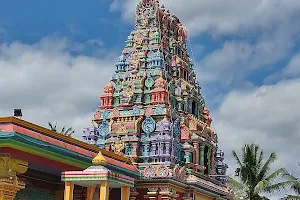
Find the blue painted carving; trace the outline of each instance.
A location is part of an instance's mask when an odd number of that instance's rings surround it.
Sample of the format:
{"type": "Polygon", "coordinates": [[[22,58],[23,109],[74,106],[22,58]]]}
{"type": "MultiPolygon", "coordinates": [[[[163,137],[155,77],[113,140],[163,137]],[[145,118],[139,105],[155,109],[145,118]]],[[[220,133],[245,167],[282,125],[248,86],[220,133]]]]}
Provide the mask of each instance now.
{"type": "Polygon", "coordinates": [[[129,72],[126,72],[125,77],[128,78],[131,76],[129,72]]]}
{"type": "Polygon", "coordinates": [[[172,116],[175,120],[177,117],[177,113],[176,109],[173,109],[172,112],[172,116]]]}
{"type": "Polygon", "coordinates": [[[133,151],[133,149],[132,144],[127,144],[125,150],[125,155],[132,155],[133,151]]]}
{"type": "Polygon", "coordinates": [[[136,116],[140,115],[141,110],[135,105],[133,108],[132,114],[134,115],[132,116],[136,116]]]}
{"type": "Polygon", "coordinates": [[[116,69],[117,67],[116,71],[125,71],[126,70],[125,67],[125,58],[122,54],[121,57],[120,55],[116,64],[116,69]]]}
{"type": "Polygon", "coordinates": [[[148,144],[146,144],[144,145],[143,156],[149,157],[150,153],[149,151],[151,149],[149,147],[151,146],[148,144]]]}
{"type": "Polygon", "coordinates": [[[217,150],[215,154],[215,162],[216,160],[215,166],[216,174],[220,176],[215,176],[217,177],[215,178],[224,184],[226,184],[228,180],[226,176],[225,176],[227,171],[228,165],[222,161],[224,161],[224,152],[222,150],[218,149],[217,150]]]}
{"type": "Polygon", "coordinates": [[[178,142],[176,145],[176,156],[178,160],[179,163],[181,161],[182,151],[182,145],[178,142]]]}
{"type": "Polygon", "coordinates": [[[102,122],[102,123],[99,128],[99,132],[101,140],[102,139],[106,139],[109,134],[109,124],[107,120],[105,118],[102,122]]]}
{"type": "Polygon", "coordinates": [[[154,114],[157,115],[162,115],[164,111],[164,110],[160,104],[158,104],[156,108],[154,110],[154,114]]]}
{"type": "Polygon", "coordinates": [[[141,140],[139,140],[143,143],[149,143],[150,139],[149,135],[147,134],[145,134],[141,136],[141,140]]]}
{"type": "MultiPolygon", "coordinates": [[[[150,138],[148,134],[144,134],[141,136],[141,140],[140,140],[142,144],[142,156],[149,157],[150,153],[149,150],[150,152],[150,138]]],[[[149,159],[144,159],[144,162],[147,162],[148,160],[149,159]]]]}
{"type": "Polygon", "coordinates": [[[142,128],[145,133],[151,133],[155,130],[155,126],[156,124],[154,120],[151,116],[146,116],[146,118],[143,122],[142,124],[142,128]]]}
{"type": "Polygon", "coordinates": [[[108,118],[110,114],[107,110],[106,108],[102,115],[103,119],[108,119],[108,118]]]}
{"type": "Polygon", "coordinates": [[[176,119],[173,126],[173,131],[174,137],[178,137],[180,134],[180,128],[179,119],[176,119]]]}
{"type": "Polygon", "coordinates": [[[152,59],[151,64],[152,67],[162,67],[163,63],[163,59],[160,51],[156,51],[158,52],[155,52],[152,59]]]}

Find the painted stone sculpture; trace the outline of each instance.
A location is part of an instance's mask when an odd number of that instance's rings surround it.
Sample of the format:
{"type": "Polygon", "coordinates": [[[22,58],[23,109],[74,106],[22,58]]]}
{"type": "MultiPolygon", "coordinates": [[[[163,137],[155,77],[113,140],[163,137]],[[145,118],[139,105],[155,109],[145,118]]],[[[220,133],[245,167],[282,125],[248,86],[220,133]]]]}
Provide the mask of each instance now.
{"type": "Polygon", "coordinates": [[[145,120],[144,120],[142,124],[142,128],[144,132],[149,134],[150,133],[154,131],[155,129],[155,122],[152,117],[148,116],[147,116],[145,120]]]}
{"type": "Polygon", "coordinates": [[[200,173],[210,176],[217,170],[217,174],[224,174],[225,165],[221,165],[220,154],[217,148],[214,130],[210,128],[212,121],[209,111],[206,107],[204,99],[201,93],[201,88],[196,76],[193,63],[188,51],[187,40],[187,31],[178,18],[160,6],[157,0],[141,0],[138,4],[136,10],[136,16],[134,29],[129,35],[122,53],[116,61],[114,73],[109,83],[104,86],[104,92],[100,97],[101,104],[94,114],[94,121],[97,125],[93,125],[84,131],[84,140],[121,155],[130,157],[147,178],[164,177],[175,177],[183,179],[187,179],[186,170],[194,170],[200,173]]]}

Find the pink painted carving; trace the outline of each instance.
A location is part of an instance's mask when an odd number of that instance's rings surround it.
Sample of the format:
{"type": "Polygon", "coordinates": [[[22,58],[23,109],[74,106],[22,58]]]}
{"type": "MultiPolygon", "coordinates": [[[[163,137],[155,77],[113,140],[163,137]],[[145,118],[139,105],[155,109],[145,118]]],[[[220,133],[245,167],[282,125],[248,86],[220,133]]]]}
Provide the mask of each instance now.
{"type": "Polygon", "coordinates": [[[181,140],[188,140],[189,138],[189,128],[186,126],[185,125],[181,125],[181,136],[180,134],[181,140]]]}
{"type": "Polygon", "coordinates": [[[116,118],[120,116],[120,112],[118,108],[114,108],[112,112],[114,118],[116,118]]]}

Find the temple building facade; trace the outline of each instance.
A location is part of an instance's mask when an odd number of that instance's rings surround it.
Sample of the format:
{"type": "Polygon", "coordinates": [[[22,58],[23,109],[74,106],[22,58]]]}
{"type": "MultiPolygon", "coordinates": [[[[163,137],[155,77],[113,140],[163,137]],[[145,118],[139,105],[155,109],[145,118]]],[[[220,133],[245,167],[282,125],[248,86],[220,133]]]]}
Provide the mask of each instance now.
{"type": "Polygon", "coordinates": [[[159,4],[159,0],[140,0],[136,7],[134,28],[127,38],[124,48],[120,56],[116,59],[115,70],[109,82],[104,86],[104,90],[100,97],[99,106],[92,117],[90,125],[83,132],[83,141],[65,136],[45,128],[14,117],[0,117],[0,200],[146,200],[233,200],[233,192],[227,185],[226,171],[228,167],[224,162],[224,152],[219,149],[217,135],[212,128],[212,119],[201,92],[201,88],[196,76],[192,59],[189,54],[187,45],[188,37],[186,29],[178,18],[159,4]]]}
{"type": "Polygon", "coordinates": [[[111,79],[104,87],[104,92],[100,97],[100,104],[92,118],[90,126],[84,130],[83,137],[86,142],[130,159],[141,175],[135,182],[134,191],[142,195],[137,199],[199,199],[220,198],[231,199],[232,195],[226,186],[226,175],[227,165],[223,163],[224,153],[217,147],[217,135],[211,127],[212,121],[209,110],[206,106],[194,69],[193,62],[188,52],[188,37],[186,29],[178,18],[160,5],[158,0],[141,0],[136,7],[134,28],[125,42],[125,47],[115,63],[115,70],[111,79]]]}

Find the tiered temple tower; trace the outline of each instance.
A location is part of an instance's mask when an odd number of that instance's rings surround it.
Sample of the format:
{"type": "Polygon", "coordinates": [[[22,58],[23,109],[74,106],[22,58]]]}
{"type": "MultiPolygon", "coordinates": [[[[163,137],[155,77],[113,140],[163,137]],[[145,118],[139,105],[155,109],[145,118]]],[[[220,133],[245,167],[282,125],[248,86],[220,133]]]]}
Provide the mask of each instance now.
{"type": "Polygon", "coordinates": [[[225,175],[224,168],[216,174],[216,168],[215,157],[222,162],[221,155],[215,153],[217,149],[216,135],[211,126],[212,120],[201,93],[201,87],[197,81],[192,60],[189,55],[187,47],[187,31],[178,18],[160,6],[158,0],[141,0],[136,7],[136,15],[134,29],[127,38],[126,45],[116,63],[115,70],[110,82],[104,86],[104,94],[100,95],[101,104],[95,112],[90,127],[85,129],[83,138],[89,143],[95,144],[105,149],[128,157],[133,161],[143,174],[143,178],[163,178],[176,176],[181,179],[187,178],[189,174],[203,174],[209,177],[216,177],[225,175]]]}

